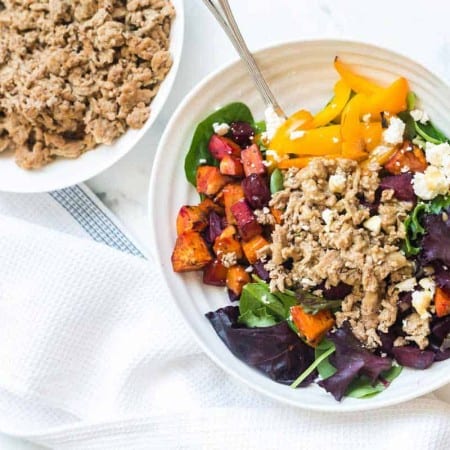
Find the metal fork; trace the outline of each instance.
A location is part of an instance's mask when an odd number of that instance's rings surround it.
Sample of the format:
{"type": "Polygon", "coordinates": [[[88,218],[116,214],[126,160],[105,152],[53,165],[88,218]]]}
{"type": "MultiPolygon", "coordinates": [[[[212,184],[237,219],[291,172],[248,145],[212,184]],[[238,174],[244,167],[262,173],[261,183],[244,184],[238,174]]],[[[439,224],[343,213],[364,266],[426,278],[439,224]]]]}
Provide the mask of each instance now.
{"type": "Polygon", "coordinates": [[[246,66],[249,73],[253,80],[258,91],[262,97],[266,106],[271,106],[279,116],[286,118],[286,115],[278,103],[262,74],[253,56],[249,50],[242,36],[231,10],[228,0],[202,0],[221,26],[225,32],[246,66]]]}

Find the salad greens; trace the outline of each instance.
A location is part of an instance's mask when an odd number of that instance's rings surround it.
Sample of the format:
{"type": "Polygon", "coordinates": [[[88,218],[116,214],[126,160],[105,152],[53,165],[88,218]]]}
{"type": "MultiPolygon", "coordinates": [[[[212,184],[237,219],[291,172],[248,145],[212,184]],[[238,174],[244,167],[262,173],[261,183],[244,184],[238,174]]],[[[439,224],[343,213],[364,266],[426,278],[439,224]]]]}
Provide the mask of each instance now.
{"type": "Polygon", "coordinates": [[[407,256],[417,255],[420,252],[419,239],[427,232],[422,224],[423,217],[428,214],[439,214],[446,208],[450,207],[450,196],[439,196],[429,202],[419,202],[415,207],[404,223],[406,231],[405,244],[404,249],[407,256]]]}
{"type": "Polygon", "coordinates": [[[241,121],[253,124],[254,122],[253,116],[250,110],[245,104],[238,102],[233,102],[219,109],[210,115],[198,124],[195,130],[191,145],[185,159],[185,171],[186,177],[191,184],[196,185],[196,174],[198,166],[204,164],[218,166],[218,162],[211,154],[208,149],[208,144],[213,132],[213,123],[229,123],[237,121],[241,121]]]}
{"type": "Polygon", "coordinates": [[[275,194],[276,192],[281,191],[284,187],[284,181],[282,173],[280,169],[276,168],[272,173],[270,179],[270,190],[271,194],[275,194]]]}

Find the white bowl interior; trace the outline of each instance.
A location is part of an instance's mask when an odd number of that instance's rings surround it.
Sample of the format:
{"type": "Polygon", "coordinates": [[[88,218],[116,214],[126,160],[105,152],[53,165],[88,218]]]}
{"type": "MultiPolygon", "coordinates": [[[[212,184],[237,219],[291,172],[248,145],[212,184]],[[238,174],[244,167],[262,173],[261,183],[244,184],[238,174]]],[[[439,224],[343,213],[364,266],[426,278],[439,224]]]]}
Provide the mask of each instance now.
{"type": "MultiPolygon", "coordinates": [[[[308,409],[334,411],[359,410],[375,408],[401,402],[431,391],[450,381],[450,360],[434,364],[430,369],[423,371],[405,369],[401,375],[386,391],[370,399],[361,400],[348,398],[339,403],[316,384],[307,388],[294,390],[274,382],[235,358],[218,337],[203,314],[229,304],[226,293],[222,289],[203,285],[199,273],[177,274],[172,272],[170,258],[176,236],[175,219],[181,204],[198,204],[198,196],[192,186],[188,185],[184,175],[184,157],[189,146],[196,124],[216,108],[237,100],[245,102],[258,120],[263,117],[264,106],[242,64],[238,62],[218,71],[199,84],[182,103],[168,125],[159,146],[153,169],[149,197],[149,211],[155,248],[163,274],[179,309],[207,354],[226,371],[260,392],[287,403],[308,409]]],[[[424,68],[404,57],[387,50],[360,43],[330,40],[289,43],[257,52],[256,56],[270,85],[283,108],[289,113],[301,108],[306,108],[317,111],[331,98],[334,81],[338,78],[332,64],[335,56],[339,55],[344,61],[355,65],[359,72],[369,75],[380,81],[388,82],[401,75],[406,77],[435,124],[450,136],[450,125],[446,120],[450,102],[450,89],[440,80],[424,68]]]]}
{"type": "Polygon", "coordinates": [[[172,24],[170,40],[170,50],[173,60],[173,65],[167,76],[162,83],[158,92],[150,106],[151,110],[150,117],[142,128],[138,130],[129,130],[111,145],[101,145],[73,160],[60,158],[38,170],[28,171],[20,168],[16,165],[13,155],[9,152],[0,154],[0,191],[17,192],[45,192],[62,188],[82,182],[97,175],[108,168],[129,152],[149,129],[155,121],[165,102],[171,90],[181,58],[184,32],[184,7],[183,0],[172,0],[177,14],[172,24]]]}

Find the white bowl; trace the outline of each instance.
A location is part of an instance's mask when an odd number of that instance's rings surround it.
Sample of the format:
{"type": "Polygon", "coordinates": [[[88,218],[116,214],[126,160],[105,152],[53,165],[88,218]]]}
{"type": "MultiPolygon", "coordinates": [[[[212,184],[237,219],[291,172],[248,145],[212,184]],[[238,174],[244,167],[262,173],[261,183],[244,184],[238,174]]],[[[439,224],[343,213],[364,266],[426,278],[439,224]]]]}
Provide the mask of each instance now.
{"type": "MultiPolygon", "coordinates": [[[[324,390],[316,385],[295,390],[275,382],[238,360],[221,341],[203,314],[229,304],[226,293],[221,289],[201,284],[201,273],[176,274],[172,272],[170,257],[176,237],[175,219],[181,204],[197,204],[199,200],[193,187],[186,181],[183,168],[184,157],[189,146],[196,124],[216,108],[236,100],[245,101],[257,118],[262,118],[264,106],[242,64],[237,62],[217,71],[197,85],[181,104],[166,129],[159,146],[153,168],[149,197],[149,211],[155,248],[163,274],[176,304],[206,353],[227,372],[258,391],[289,404],[313,410],[334,411],[366,410],[399,403],[437,389],[450,381],[450,360],[438,363],[424,371],[405,369],[386,391],[370,399],[346,398],[340,403],[324,390]]],[[[385,49],[361,43],[331,40],[286,43],[257,52],[256,56],[270,85],[283,108],[289,113],[304,107],[316,111],[328,101],[332,94],[332,88],[337,76],[333,68],[333,59],[337,54],[345,61],[357,67],[359,72],[370,75],[381,81],[389,81],[400,75],[406,76],[425,109],[436,125],[449,135],[448,111],[450,107],[450,89],[446,84],[424,68],[409,59],[385,49]]]]}
{"type": "Polygon", "coordinates": [[[151,114],[144,126],[138,130],[129,130],[111,145],[101,145],[83,154],[78,159],[70,159],[58,158],[53,162],[40,169],[30,171],[22,169],[17,166],[11,153],[0,154],[0,191],[29,193],[36,192],[46,192],[70,186],[84,181],[97,175],[111,166],[129,152],[149,129],[155,121],[164,105],[171,91],[176,75],[181,57],[184,33],[184,0],[172,0],[176,12],[176,16],[172,24],[170,38],[170,50],[173,60],[173,64],[151,104],[151,114]]]}

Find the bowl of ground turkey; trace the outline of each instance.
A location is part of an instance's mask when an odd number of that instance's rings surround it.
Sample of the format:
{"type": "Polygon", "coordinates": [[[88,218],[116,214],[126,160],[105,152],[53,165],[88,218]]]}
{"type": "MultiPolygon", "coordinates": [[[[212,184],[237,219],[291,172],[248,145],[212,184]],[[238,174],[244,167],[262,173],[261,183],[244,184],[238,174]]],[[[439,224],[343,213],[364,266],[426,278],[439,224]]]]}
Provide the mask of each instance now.
{"type": "Polygon", "coordinates": [[[184,23],[182,0],[116,0],[71,2],[62,0],[51,0],[40,2],[25,2],[21,5],[7,0],[0,3],[0,190],[15,192],[36,192],[53,190],[81,182],[98,174],[127,154],[155,121],[172,87],[181,54],[184,23]]]}

